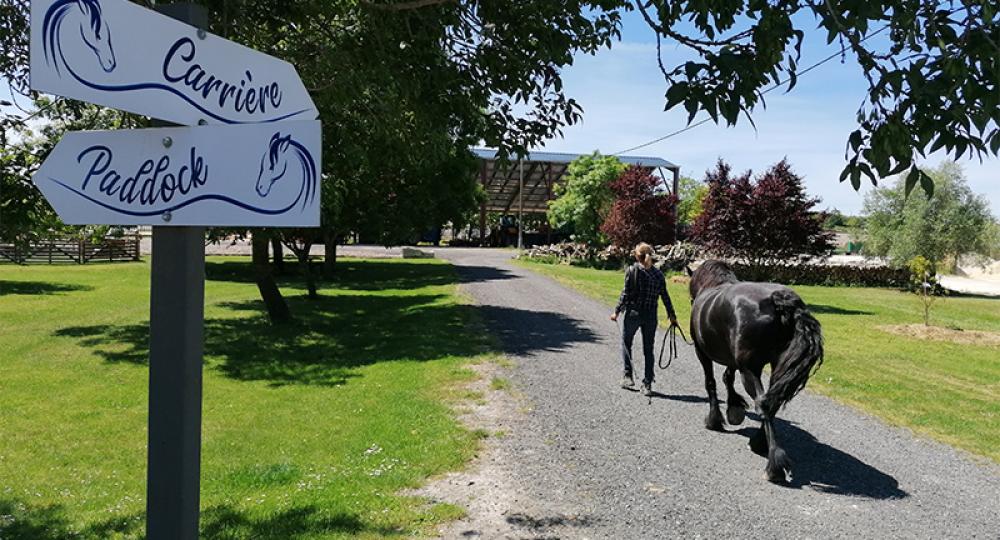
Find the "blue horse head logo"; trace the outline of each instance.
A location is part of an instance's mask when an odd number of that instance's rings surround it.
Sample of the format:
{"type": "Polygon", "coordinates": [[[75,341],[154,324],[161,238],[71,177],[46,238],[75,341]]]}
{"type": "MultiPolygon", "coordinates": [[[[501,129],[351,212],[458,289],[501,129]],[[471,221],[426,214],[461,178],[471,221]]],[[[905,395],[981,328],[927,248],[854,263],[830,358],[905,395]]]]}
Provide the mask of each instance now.
{"type": "Polygon", "coordinates": [[[75,39],[78,35],[83,45],[95,55],[96,61],[104,72],[111,73],[117,66],[116,56],[111,41],[111,29],[102,17],[102,8],[99,0],[56,0],[45,14],[43,24],[43,41],[45,58],[48,63],[54,64],[58,73],[60,62],[67,64],[63,52],[63,24],[67,23],[68,32],[64,38],[75,39]]]}
{"type": "Polygon", "coordinates": [[[300,143],[292,139],[291,135],[282,136],[280,131],[274,134],[270,140],[267,150],[261,158],[258,178],[256,183],[255,190],[260,197],[265,198],[269,196],[276,184],[283,181],[288,175],[290,168],[300,170],[302,182],[299,188],[299,197],[302,201],[303,209],[307,206],[315,195],[317,179],[316,165],[309,151],[300,143]]]}

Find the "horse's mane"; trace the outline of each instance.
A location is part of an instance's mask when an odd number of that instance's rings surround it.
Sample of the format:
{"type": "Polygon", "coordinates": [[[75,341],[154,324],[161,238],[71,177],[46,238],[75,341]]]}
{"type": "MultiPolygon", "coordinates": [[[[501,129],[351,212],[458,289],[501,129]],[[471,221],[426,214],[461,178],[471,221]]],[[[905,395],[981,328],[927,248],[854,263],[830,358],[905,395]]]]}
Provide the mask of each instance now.
{"type": "Polygon", "coordinates": [[[714,260],[704,262],[697,270],[692,273],[689,289],[692,299],[694,299],[700,291],[725,284],[735,283],[739,281],[735,273],[730,265],[722,261],[714,260]]]}
{"type": "Polygon", "coordinates": [[[78,0],[79,4],[83,7],[86,12],[89,12],[91,29],[92,28],[95,32],[99,37],[103,23],[102,14],[102,9],[99,0],[78,0]]]}
{"type": "Polygon", "coordinates": [[[270,166],[273,167],[276,163],[282,148],[281,149],[282,144],[287,145],[290,141],[292,135],[289,135],[282,137],[279,132],[273,135],[269,143],[268,156],[270,166]]]}
{"type": "Polygon", "coordinates": [[[47,59],[52,55],[57,73],[59,69],[58,59],[54,56],[60,49],[58,38],[58,31],[67,13],[74,4],[80,7],[90,18],[90,26],[98,36],[103,26],[102,9],[99,0],[58,0],[47,10],[43,22],[43,39],[44,53],[47,59]]]}
{"type": "Polygon", "coordinates": [[[303,201],[303,207],[308,205],[315,195],[317,177],[316,164],[306,148],[298,142],[292,139],[290,134],[282,137],[279,131],[273,135],[270,141],[268,151],[268,158],[271,168],[275,165],[280,155],[286,148],[290,148],[294,149],[297,158],[302,166],[304,176],[303,201]]]}

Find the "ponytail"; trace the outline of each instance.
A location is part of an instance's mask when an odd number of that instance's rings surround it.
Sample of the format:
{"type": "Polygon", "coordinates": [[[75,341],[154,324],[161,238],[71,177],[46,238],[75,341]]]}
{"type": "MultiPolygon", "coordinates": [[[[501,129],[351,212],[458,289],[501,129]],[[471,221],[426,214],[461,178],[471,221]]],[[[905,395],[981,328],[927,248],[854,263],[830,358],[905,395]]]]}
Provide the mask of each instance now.
{"type": "Polygon", "coordinates": [[[634,254],[636,258],[639,262],[645,266],[650,259],[652,258],[653,254],[653,249],[648,243],[642,242],[637,245],[634,250],[634,254]]]}

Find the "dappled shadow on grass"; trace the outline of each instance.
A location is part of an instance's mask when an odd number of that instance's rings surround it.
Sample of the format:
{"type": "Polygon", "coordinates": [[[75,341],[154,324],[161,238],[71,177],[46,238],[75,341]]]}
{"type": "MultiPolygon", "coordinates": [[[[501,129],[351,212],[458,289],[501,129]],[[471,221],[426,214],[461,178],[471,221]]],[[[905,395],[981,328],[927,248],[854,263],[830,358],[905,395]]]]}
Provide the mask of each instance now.
{"type": "MultiPolygon", "coordinates": [[[[364,295],[322,295],[318,300],[308,300],[303,296],[288,298],[297,320],[289,324],[272,326],[265,317],[213,318],[205,320],[205,366],[235,380],[264,381],[274,385],[300,384],[321,385],[340,385],[357,376],[356,367],[390,361],[427,361],[449,356],[470,357],[489,351],[489,342],[481,326],[470,321],[486,320],[490,331],[512,338],[516,344],[503,349],[523,353],[544,350],[558,350],[574,342],[596,339],[576,321],[555,313],[530,312],[516,309],[460,305],[448,302],[443,295],[364,295]],[[508,324],[496,324],[499,319],[508,324]]],[[[55,336],[75,339],[109,362],[145,365],[148,361],[148,323],[133,325],[101,325],[65,327],[56,331],[55,336]]],[[[264,309],[259,301],[220,304],[232,310],[259,313],[264,309]]]]}
{"type": "Polygon", "coordinates": [[[69,292],[93,290],[93,287],[83,285],[63,283],[28,281],[20,281],[0,280],[0,296],[13,295],[49,295],[69,292]]]}
{"type": "Polygon", "coordinates": [[[77,538],[87,540],[104,540],[116,534],[126,534],[141,531],[143,527],[142,521],[132,517],[112,517],[105,520],[88,524],[81,529],[74,528],[66,514],[66,508],[61,505],[32,506],[23,501],[9,498],[0,498],[0,537],[4,540],[61,540],[67,538],[77,538]]]}
{"type": "MultiPolygon", "coordinates": [[[[200,537],[206,540],[265,539],[286,539],[314,535],[318,533],[364,534],[382,537],[403,536],[403,532],[395,528],[375,526],[354,515],[343,513],[330,514],[312,505],[288,508],[262,517],[253,516],[242,510],[227,506],[216,506],[202,511],[200,522],[200,537]]],[[[76,538],[84,540],[104,540],[118,535],[141,536],[145,529],[144,514],[114,517],[88,524],[79,530],[72,526],[63,505],[34,506],[12,499],[0,499],[0,538],[7,540],[61,540],[67,538],[76,538]]]]}
{"type": "MultiPolygon", "coordinates": [[[[372,291],[393,289],[408,290],[429,286],[448,285],[463,282],[513,279],[518,277],[506,270],[488,267],[464,267],[461,278],[450,264],[436,264],[429,262],[412,262],[397,260],[348,260],[337,262],[334,276],[326,282],[339,289],[372,291]],[[470,268],[473,272],[465,272],[470,268]]],[[[249,283],[255,283],[253,268],[246,260],[206,261],[206,278],[211,281],[223,281],[249,283]]],[[[297,263],[289,260],[286,265],[286,274],[277,278],[280,288],[305,289],[305,284],[298,276],[299,268],[297,263]]]]}
{"type": "Polygon", "coordinates": [[[860,310],[846,309],[834,306],[821,304],[808,304],[807,306],[809,311],[816,314],[845,315],[874,315],[873,312],[860,310]]]}
{"type": "MultiPolygon", "coordinates": [[[[897,479],[847,453],[817,440],[812,434],[798,427],[792,422],[777,417],[774,421],[781,445],[793,461],[792,480],[786,486],[799,489],[807,487],[825,493],[874,499],[899,499],[909,497],[908,493],[900,488],[897,479]]],[[[730,432],[750,438],[759,428],[746,427],[730,432]]],[[[750,413],[747,419],[756,419],[757,415],[750,413]]]]}

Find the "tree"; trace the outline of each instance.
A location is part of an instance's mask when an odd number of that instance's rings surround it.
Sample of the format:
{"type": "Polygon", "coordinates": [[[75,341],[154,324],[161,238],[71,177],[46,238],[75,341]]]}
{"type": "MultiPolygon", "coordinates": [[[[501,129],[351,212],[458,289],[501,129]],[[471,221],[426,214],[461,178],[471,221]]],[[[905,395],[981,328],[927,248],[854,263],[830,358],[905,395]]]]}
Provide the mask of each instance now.
{"type": "Polygon", "coordinates": [[[935,264],[924,257],[919,255],[908,261],[908,266],[911,276],[911,284],[913,292],[920,298],[923,309],[923,317],[925,326],[929,326],[929,317],[930,309],[936,301],[944,292],[939,283],[937,277],[937,272],[935,264]]]}
{"type": "Polygon", "coordinates": [[[801,177],[795,174],[785,159],[778,163],[752,181],[750,172],[734,177],[729,166],[720,159],[715,169],[707,172],[705,179],[710,189],[704,201],[704,210],[695,222],[692,233],[696,241],[719,255],[738,259],[752,267],[758,275],[763,265],[803,254],[822,254],[832,250],[831,235],[823,230],[824,215],[815,213],[813,209],[821,200],[806,196],[801,177]]]}
{"type": "Polygon", "coordinates": [[[614,202],[608,215],[601,227],[601,232],[609,238],[613,244],[621,248],[630,249],[640,242],[645,242],[655,245],[670,244],[675,240],[677,196],[668,193],[663,189],[662,181],[647,169],[631,166],[616,180],[610,185],[615,197],[614,202]]]}
{"type": "Polygon", "coordinates": [[[901,177],[888,186],[871,191],[864,201],[867,241],[864,249],[867,254],[886,257],[899,266],[903,266],[916,256],[922,256],[937,266],[952,266],[962,254],[990,255],[990,226],[993,222],[987,199],[971,191],[959,165],[947,160],[928,172],[935,181],[935,192],[933,198],[918,192],[907,197],[905,179],[901,177]]]}
{"type": "Polygon", "coordinates": [[[600,230],[614,200],[611,184],[625,169],[625,165],[614,156],[603,156],[596,152],[590,155],[581,156],[569,164],[564,182],[556,185],[554,189],[555,200],[550,201],[548,216],[550,225],[556,228],[569,227],[578,241],[594,246],[601,246],[607,243],[600,230]]]}
{"type": "MultiPolygon", "coordinates": [[[[389,133],[404,116],[391,115],[397,94],[422,95],[463,134],[478,132],[488,145],[498,146],[502,156],[519,155],[580,119],[580,107],[563,93],[559,68],[571,63],[573,52],[592,53],[620,37],[621,13],[637,9],[657,37],[659,66],[667,83],[666,109],[683,106],[692,120],[702,110],[714,121],[735,125],[742,114],[749,120],[767,91],[787,83],[789,91],[795,87],[806,29],[821,28],[827,42],[856,57],[869,90],[857,114],[858,128],[847,137],[848,162],[840,178],[860,188],[862,175],[874,181],[907,171],[906,186],[933,190],[933,180],[915,165],[917,159],[942,148],[953,157],[1000,153],[1000,93],[996,92],[997,69],[995,60],[1000,49],[1000,11],[991,0],[964,0],[946,3],[921,0],[727,0],[531,0],[512,2],[433,0],[349,0],[341,2],[280,2],[244,0],[235,8],[230,0],[205,0],[213,12],[214,31],[295,63],[312,92],[332,131],[340,132],[342,116],[360,115],[389,133]],[[668,68],[659,52],[664,38],[698,57],[668,68]]],[[[27,0],[7,0],[0,11],[0,68],[23,94],[27,84],[27,0]]],[[[403,101],[412,112],[419,101],[403,101]]]]}
{"type": "Polygon", "coordinates": [[[61,234],[76,234],[89,232],[89,228],[64,225],[30,179],[65,132],[79,130],[110,129],[134,127],[142,122],[135,116],[76,102],[42,98],[35,101],[34,127],[23,121],[9,123],[4,135],[4,143],[0,150],[0,240],[23,246],[40,238],[61,234]]]}
{"type": "Polygon", "coordinates": [[[748,120],[768,90],[787,82],[789,92],[795,86],[805,29],[818,27],[826,33],[827,44],[837,42],[845,52],[856,56],[869,88],[857,112],[858,128],[847,137],[848,162],[840,177],[860,189],[862,174],[874,182],[908,170],[905,180],[906,192],[919,182],[927,193],[934,191],[934,179],[916,166],[916,159],[942,148],[953,157],[1000,153],[1000,97],[996,59],[1000,51],[1000,11],[992,0],[964,0],[957,2],[930,2],[923,0],[786,0],[765,2],[760,0],[642,0],[633,2],[658,37],[677,43],[699,57],[668,69],[660,56],[660,67],[667,84],[666,109],[683,105],[692,121],[701,110],[715,121],[734,125],[742,113],[748,120]]]}
{"type": "MultiPolygon", "coordinates": [[[[464,217],[483,196],[474,176],[474,161],[467,147],[480,141],[499,148],[500,156],[518,155],[559,133],[580,119],[580,105],[564,94],[559,70],[578,52],[595,53],[619,34],[620,13],[607,2],[534,0],[512,3],[438,1],[394,2],[351,0],[343,2],[273,2],[269,0],[204,0],[210,11],[210,31],[294,64],[323,119],[323,227],[331,262],[335,257],[335,239],[349,232],[361,232],[382,242],[397,242],[427,228],[464,217]]],[[[28,96],[28,1],[5,1],[0,12],[0,68],[15,95],[28,96]]],[[[272,316],[288,310],[272,302],[283,301],[266,267],[257,268],[262,295],[272,316]]],[[[268,231],[256,231],[253,247],[256,264],[267,264],[268,231]]],[[[31,114],[2,109],[0,121],[5,127],[21,123],[31,114]]]]}
{"type": "Polygon", "coordinates": [[[687,226],[691,226],[696,218],[703,210],[703,202],[708,192],[708,185],[686,176],[681,176],[679,180],[678,195],[679,199],[678,206],[678,222],[682,225],[687,226]]]}

